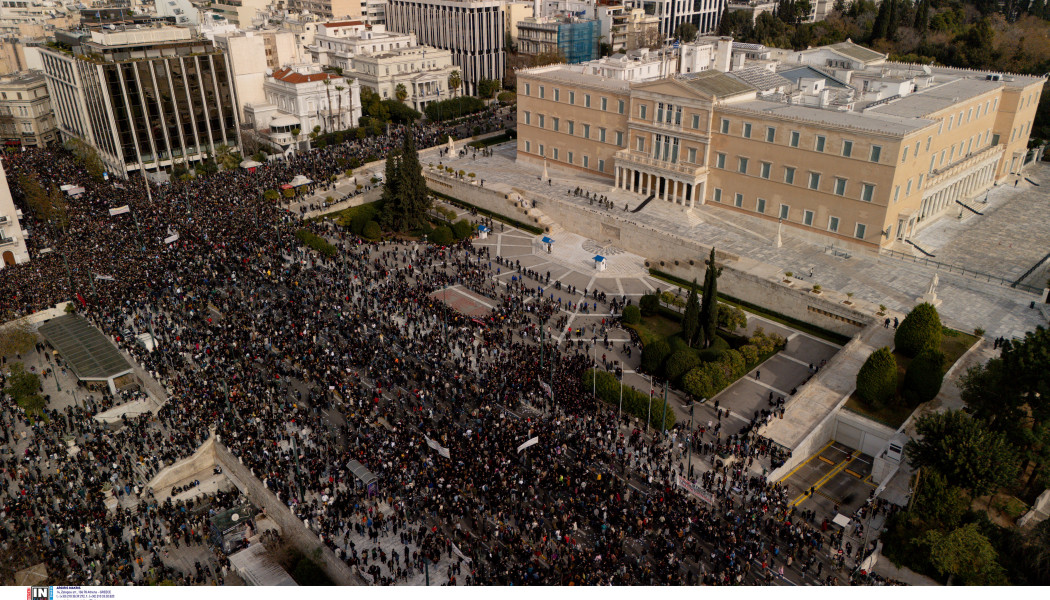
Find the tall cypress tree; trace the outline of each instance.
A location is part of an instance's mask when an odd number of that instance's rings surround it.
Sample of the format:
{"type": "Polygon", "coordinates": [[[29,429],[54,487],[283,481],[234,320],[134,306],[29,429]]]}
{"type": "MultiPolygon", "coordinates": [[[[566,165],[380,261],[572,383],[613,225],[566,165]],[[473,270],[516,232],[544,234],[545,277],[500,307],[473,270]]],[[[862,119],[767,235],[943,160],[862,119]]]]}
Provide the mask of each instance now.
{"type": "Polygon", "coordinates": [[[718,311],[717,294],[717,277],[721,274],[721,269],[717,267],[715,260],[715,249],[712,248],[708,262],[708,266],[705,276],[704,288],[700,316],[700,323],[703,330],[704,346],[710,346],[716,335],[718,311]]]}
{"type": "Polygon", "coordinates": [[[697,292],[697,283],[694,278],[690,291],[686,305],[683,320],[683,335],[687,344],[694,347],[700,324],[700,307],[697,292]]]}
{"type": "Polygon", "coordinates": [[[883,0],[891,3],[889,17],[887,25],[887,30],[886,39],[893,40],[895,37],[901,13],[903,12],[903,8],[900,4],[900,0],[883,0]]]}
{"type": "Polygon", "coordinates": [[[919,0],[916,6],[916,12],[914,22],[914,27],[919,34],[924,34],[928,31],[930,0],[919,0]]]}
{"type": "Polygon", "coordinates": [[[886,38],[888,31],[891,6],[893,0],[882,0],[879,10],[873,23],[870,41],[874,41],[886,38]]]}
{"type": "Polygon", "coordinates": [[[402,209],[400,205],[400,199],[399,189],[401,182],[399,166],[399,152],[393,148],[387,155],[381,200],[383,204],[383,211],[381,215],[382,224],[389,230],[400,231],[402,209]]]}
{"type": "Polygon", "coordinates": [[[430,201],[428,190],[414,141],[414,130],[408,129],[404,135],[399,168],[399,174],[401,182],[397,191],[400,200],[399,204],[403,212],[404,230],[419,228],[425,220],[430,201]]]}

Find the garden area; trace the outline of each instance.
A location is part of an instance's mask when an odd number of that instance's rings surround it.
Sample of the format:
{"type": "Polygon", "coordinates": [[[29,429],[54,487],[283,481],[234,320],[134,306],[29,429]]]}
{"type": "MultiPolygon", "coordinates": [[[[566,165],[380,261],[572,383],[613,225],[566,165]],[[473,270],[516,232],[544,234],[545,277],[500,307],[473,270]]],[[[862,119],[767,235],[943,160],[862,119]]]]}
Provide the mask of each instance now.
{"type": "Polygon", "coordinates": [[[1019,340],[1006,340],[1001,355],[969,370],[961,381],[961,397],[967,408],[923,415],[916,422],[916,435],[904,451],[914,471],[912,499],[907,509],[891,517],[882,536],[886,558],[943,582],[972,585],[1050,585],[1050,520],[1023,528],[1015,524],[1050,484],[1050,385],[1045,373],[1050,372],[1050,332],[1040,327],[1019,340]]]}
{"type": "Polygon", "coordinates": [[[705,277],[702,294],[697,290],[696,281],[689,285],[690,293],[685,300],[668,292],[643,296],[638,305],[626,307],[623,314],[623,323],[637,334],[642,344],[641,371],[666,381],[677,389],[683,390],[696,400],[711,398],[782,349],[787,344],[782,336],[766,333],[759,327],[749,336],[736,333],[747,328],[746,314],[740,309],[717,301],[717,279],[721,270],[715,266],[713,250],[705,277]]]}
{"type": "Polygon", "coordinates": [[[917,306],[902,321],[895,333],[894,350],[883,348],[871,354],[858,373],[857,388],[845,405],[847,409],[895,429],[905,422],[918,406],[935,398],[939,392],[946,372],[979,339],[977,335],[966,334],[943,326],[935,307],[925,303],[917,306]]]}

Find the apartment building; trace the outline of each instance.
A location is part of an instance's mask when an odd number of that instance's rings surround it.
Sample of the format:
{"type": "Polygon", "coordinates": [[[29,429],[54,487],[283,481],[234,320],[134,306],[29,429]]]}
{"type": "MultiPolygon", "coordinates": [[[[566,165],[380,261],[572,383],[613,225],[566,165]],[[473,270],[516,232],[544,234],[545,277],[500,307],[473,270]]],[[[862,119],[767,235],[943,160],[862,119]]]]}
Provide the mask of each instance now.
{"type": "Polygon", "coordinates": [[[482,79],[492,79],[502,81],[505,68],[506,20],[503,11],[504,0],[389,0],[386,13],[387,23],[390,30],[415,33],[420,44],[451,51],[453,62],[460,72],[463,84],[460,94],[476,95],[478,82],[482,79]]]}
{"type": "Polygon", "coordinates": [[[25,236],[20,223],[20,212],[14,204],[3,164],[0,160],[0,271],[5,267],[26,262],[30,259],[25,242],[25,236]]]}
{"type": "Polygon", "coordinates": [[[152,170],[169,167],[175,162],[196,162],[222,145],[239,148],[239,115],[234,103],[233,85],[223,52],[205,40],[193,38],[189,29],[163,26],[134,26],[121,30],[92,30],[86,38],[62,35],[71,45],[41,48],[49,95],[62,136],[80,138],[96,150],[110,171],[122,175],[143,167],[152,170]]]}
{"type": "Polygon", "coordinates": [[[586,66],[557,65],[518,71],[519,121],[518,160],[605,175],[617,187],[688,207],[702,202],[757,219],[782,223],[811,241],[871,250],[908,238],[940,216],[957,214],[996,183],[1016,177],[1029,155],[1027,144],[1044,78],[887,62],[883,55],[848,42],[789,54],[773,70],[764,58],[726,73],[713,69],[649,81],[618,81],[584,73],[586,66]]]}
{"type": "Polygon", "coordinates": [[[556,16],[528,18],[518,23],[518,52],[526,56],[551,55],[561,55],[569,65],[598,59],[599,52],[600,21],[591,19],[583,19],[566,14],[556,16]]]}
{"type": "Polygon", "coordinates": [[[264,84],[268,76],[284,66],[303,63],[303,56],[294,33],[281,30],[253,30],[242,32],[216,35],[214,39],[215,46],[222,51],[233,86],[235,105],[241,112],[241,121],[245,120],[244,105],[265,103],[264,84]]]}
{"type": "Polygon", "coordinates": [[[30,147],[45,147],[56,142],[58,138],[58,130],[48,94],[46,81],[42,71],[27,71],[12,75],[0,77],[0,140],[4,145],[30,147]]]}

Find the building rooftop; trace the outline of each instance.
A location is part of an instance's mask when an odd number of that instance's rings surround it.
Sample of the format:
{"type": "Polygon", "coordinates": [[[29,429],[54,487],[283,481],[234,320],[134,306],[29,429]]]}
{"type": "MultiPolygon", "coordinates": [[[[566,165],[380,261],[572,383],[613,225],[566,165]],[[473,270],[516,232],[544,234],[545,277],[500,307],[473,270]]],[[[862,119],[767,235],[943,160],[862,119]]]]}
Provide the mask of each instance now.
{"type": "Polygon", "coordinates": [[[821,70],[808,65],[793,67],[784,70],[778,71],[779,75],[789,80],[793,83],[797,84],[800,79],[807,78],[825,78],[825,87],[844,89],[850,87],[848,84],[821,70]]]}
{"type": "Polygon", "coordinates": [[[334,73],[319,72],[315,73],[303,73],[293,68],[288,67],[277,70],[273,72],[273,78],[287,83],[296,84],[308,83],[330,79],[342,79],[342,77],[334,73]]]}
{"type": "Polygon", "coordinates": [[[727,98],[738,95],[754,92],[756,88],[740,80],[718,71],[708,70],[678,76],[678,79],[687,85],[705,94],[719,98],[727,98]]]}
{"type": "Polygon", "coordinates": [[[849,40],[827,46],[826,47],[846,56],[867,64],[885,60],[886,55],[858,45],[849,40]]]}
{"type": "Polygon", "coordinates": [[[789,86],[793,83],[779,74],[772,72],[767,69],[760,67],[752,67],[730,72],[728,75],[758,90],[766,91],[789,86]]]}
{"type": "Polygon", "coordinates": [[[826,109],[817,107],[763,100],[754,100],[730,104],[726,108],[756,112],[774,116],[792,118],[811,123],[872,132],[892,136],[902,136],[922,129],[937,122],[932,120],[826,109]]]}
{"type": "Polygon", "coordinates": [[[118,376],[132,371],[132,367],[110,340],[86,320],[76,314],[68,314],[47,321],[39,327],[39,331],[69,364],[80,380],[103,380],[118,376]]]}
{"type": "Polygon", "coordinates": [[[1002,82],[971,78],[962,78],[952,81],[919,90],[907,95],[872,108],[867,109],[866,113],[874,113],[906,117],[924,117],[1001,87],[1002,82]]]}
{"type": "Polygon", "coordinates": [[[587,66],[585,63],[574,65],[559,64],[518,70],[517,75],[555,82],[590,86],[608,90],[614,92],[627,93],[630,89],[630,82],[586,73],[587,66]]]}

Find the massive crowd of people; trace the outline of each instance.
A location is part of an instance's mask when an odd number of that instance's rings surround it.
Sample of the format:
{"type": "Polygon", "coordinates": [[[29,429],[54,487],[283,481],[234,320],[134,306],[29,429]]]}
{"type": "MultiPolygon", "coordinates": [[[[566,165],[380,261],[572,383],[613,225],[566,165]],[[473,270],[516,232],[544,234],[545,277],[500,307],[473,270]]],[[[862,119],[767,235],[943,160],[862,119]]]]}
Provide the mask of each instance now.
{"type": "MultiPolygon", "coordinates": [[[[47,188],[67,184],[83,186],[85,193],[69,202],[69,227],[39,221],[32,224],[33,261],[0,271],[4,321],[74,298],[77,309],[124,348],[171,393],[162,409],[109,427],[93,419],[93,409],[112,404],[113,398],[90,398],[85,404],[30,417],[6,397],[0,410],[3,479],[1,539],[45,560],[52,581],[117,585],[171,580],[183,584],[222,582],[224,571],[204,565],[185,570],[167,556],[181,544],[207,545],[207,517],[240,501],[235,493],[213,493],[194,501],[159,499],[143,483],[214,435],[367,583],[392,584],[424,571],[447,584],[753,584],[806,575],[810,583],[846,583],[855,557],[835,553],[842,536],[789,505],[789,491],[750,472],[742,458],[769,451],[749,434],[698,424],[691,441],[705,467],[690,478],[715,501],[708,505],[676,488],[676,476],[686,475],[685,426],[648,436],[581,388],[581,374],[592,362],[580,344],[543,335],[564,328],[563,308],[588,303],[620,308],[625,300],[562,287],[545,297],[537,288],[543,278],[466,241],[446,248],[408,242],[366,243],[334,224],[303,223],[262,196],[300,173],[320,182],[340,170],[335,159],[382,154],[406,132],[396,129],[386,136],[329,147],[246,172],[240,169],[145,190],[142,179],[94,182],[62,151],[32,150],[4,157],[9,180],[33,175],[47,188]],[[457,284],[491,298],[496,308],[482,319],[450,311],[438,291],[457,284]],[[336,256],[326,259],[298,245],[294,233],[308,226],[340,248],[336,256]],[[375,496],[358,484],[346,465],[355,459],[379,478],[375,496]],[[127,338],[126,331],[151,331],[158,344],[152,353],[127,338]],[[110,216],[109,210],[126,204],[132,213],[110,216]],[[439,562],[448,566],[439,574],[428,571],[439,562]],[[511,282],[495,274],[515,271],[511,282]],[[70,441],[81,450],[69,456],[70,441]]],[[[434,126],[413,131],[421,148],[447,140],[449,130],[434,126]]],[[[217,567],[229,565],[216,549],[217,567]]],[[[867,510],[886,510],[876,501],[867,510]]]]}

